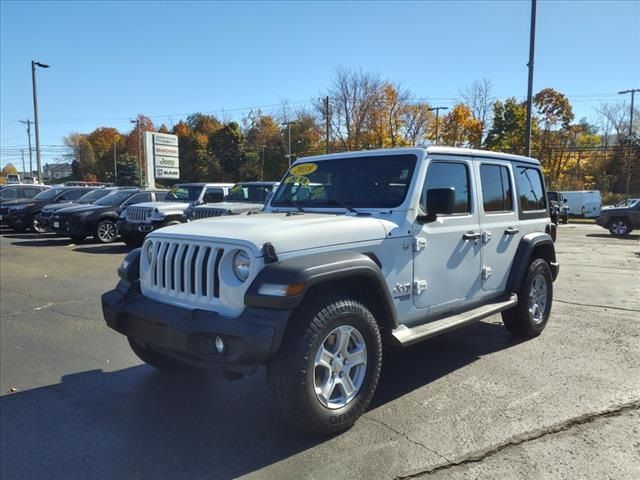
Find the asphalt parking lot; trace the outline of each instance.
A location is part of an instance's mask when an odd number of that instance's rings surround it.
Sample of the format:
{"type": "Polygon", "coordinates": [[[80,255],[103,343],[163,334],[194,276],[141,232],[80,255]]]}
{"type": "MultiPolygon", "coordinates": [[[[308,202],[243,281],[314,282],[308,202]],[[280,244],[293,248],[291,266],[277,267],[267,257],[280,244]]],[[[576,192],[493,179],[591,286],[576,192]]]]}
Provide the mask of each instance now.
{"type": "Polygon", "coordinates": [[[541,478],[640,479],[640,233],[618,240],[596,225],[560,225],[556,250],[561,266],[551,320],[542,336],[526,342],[515,341],[502,326],[498,315],[478,324],[401,351],[386,354],[381,383],[371,408],[351,431],[322,440],[293,432],[279,422],[267,395],[263,373],[232,383],[199,374],[184,377],[166,376],[139,362],[123,338],[103,325],[99,296],[115,284],[117,266],[129,248],[120,243],[106,246],[89,243],[76,246],[56,237],[2,232],[0,242],[0,475],[3,479],[62,478],[216,479],[237,477],[290,479],[407,478],[541,478]]]}

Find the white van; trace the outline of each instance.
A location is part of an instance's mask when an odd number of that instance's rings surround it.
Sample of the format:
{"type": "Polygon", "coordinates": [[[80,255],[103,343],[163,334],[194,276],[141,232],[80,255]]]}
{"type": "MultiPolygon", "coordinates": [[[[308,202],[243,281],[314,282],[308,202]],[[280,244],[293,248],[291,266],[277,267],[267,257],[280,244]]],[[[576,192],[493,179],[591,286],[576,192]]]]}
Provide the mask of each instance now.
{"type": "Polygon", "coordinates": [[[601,195],[599,191],[595,190],[590,190],[588,191],[565,191],[561,192],[565,199],[571,216],[578,216],[588,218],[596,218],[600,216],[601,204],[601,195]]]}

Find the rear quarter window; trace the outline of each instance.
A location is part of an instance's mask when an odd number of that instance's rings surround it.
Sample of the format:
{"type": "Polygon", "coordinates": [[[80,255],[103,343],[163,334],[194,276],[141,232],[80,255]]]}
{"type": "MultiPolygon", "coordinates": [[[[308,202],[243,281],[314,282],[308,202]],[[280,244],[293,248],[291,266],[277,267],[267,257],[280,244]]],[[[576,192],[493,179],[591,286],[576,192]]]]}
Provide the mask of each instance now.
{"type": "Polygon", "coordinates": [[[518,188],[518,200],[520,207],[523,212],[541,210],[545,210],[547,206],[546,201],[541,173],[539,169],[532,167],[517,166],[515,171],[516,175],[516,180],[518,188]]]}

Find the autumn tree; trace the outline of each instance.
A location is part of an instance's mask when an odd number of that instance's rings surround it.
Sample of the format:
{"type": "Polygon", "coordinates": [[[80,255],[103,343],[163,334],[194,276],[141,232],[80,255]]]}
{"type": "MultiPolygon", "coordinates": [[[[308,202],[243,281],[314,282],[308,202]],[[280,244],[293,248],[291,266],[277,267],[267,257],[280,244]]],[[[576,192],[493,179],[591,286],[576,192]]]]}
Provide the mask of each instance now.
{"type": "Polygon", "coordinates": [[[211,154],[219,162],[221,169],[220,173],[215,171],[211,172],[213,178],[219,178],[224,181],[237,181],[239,178],[239,170],[241,165],[242,155],[242,146],[243,136],[239,124],[235,122],[230,122],[212,134],[209,138],[209,150],[211,154]]]}
{"type": "Polygon", "coordinates": [[[96,160],[96,164],[94,173],[100,181],[113,180],[114,170],[114,144],[116,144],[116,155],[118,149],[122,147],[122,138],[117,129],[110,127],[99,127],[87,135],[87,140],[92,146],[96,160]]]}
{"type": "Polygon", "coordinates": [[[459,147],[462,146],[479,148],[481,142],[483,126],[481,121],[474,118],[469,107],[465,104],[459,103],[452,108],[442,119],[440,123],[439,130],[440,144],[459,147]]]}
{"type": "Polygon", "coordinates": [[[479,121],[482,126],[482,134],[479,142],[473,146],[479,148],[480,144],[484,139],[484,137],[489,128],[492,110],[492,106],[495,100],[493,93],[493,87],[491,81],[487,78],[475,81],[461,92],[461,96],[464,104],[470,109],[473,119],[479,121]]]}

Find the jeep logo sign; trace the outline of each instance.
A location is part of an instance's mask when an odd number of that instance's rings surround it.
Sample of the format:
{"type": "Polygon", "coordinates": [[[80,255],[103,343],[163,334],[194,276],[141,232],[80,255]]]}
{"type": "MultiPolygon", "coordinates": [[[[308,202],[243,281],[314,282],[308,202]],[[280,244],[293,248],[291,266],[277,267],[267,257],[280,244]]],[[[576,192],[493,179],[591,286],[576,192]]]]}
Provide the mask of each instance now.
{"type": "Polygon", "coordinates": [[[179,169],[179,156],[178,137],[174,135],[152,132],[145,132],[145,155],[147,178],[147,185],[150,187],[155,187],[155,178],[174,179],[179,179],[180,174],[179,169]]]}

